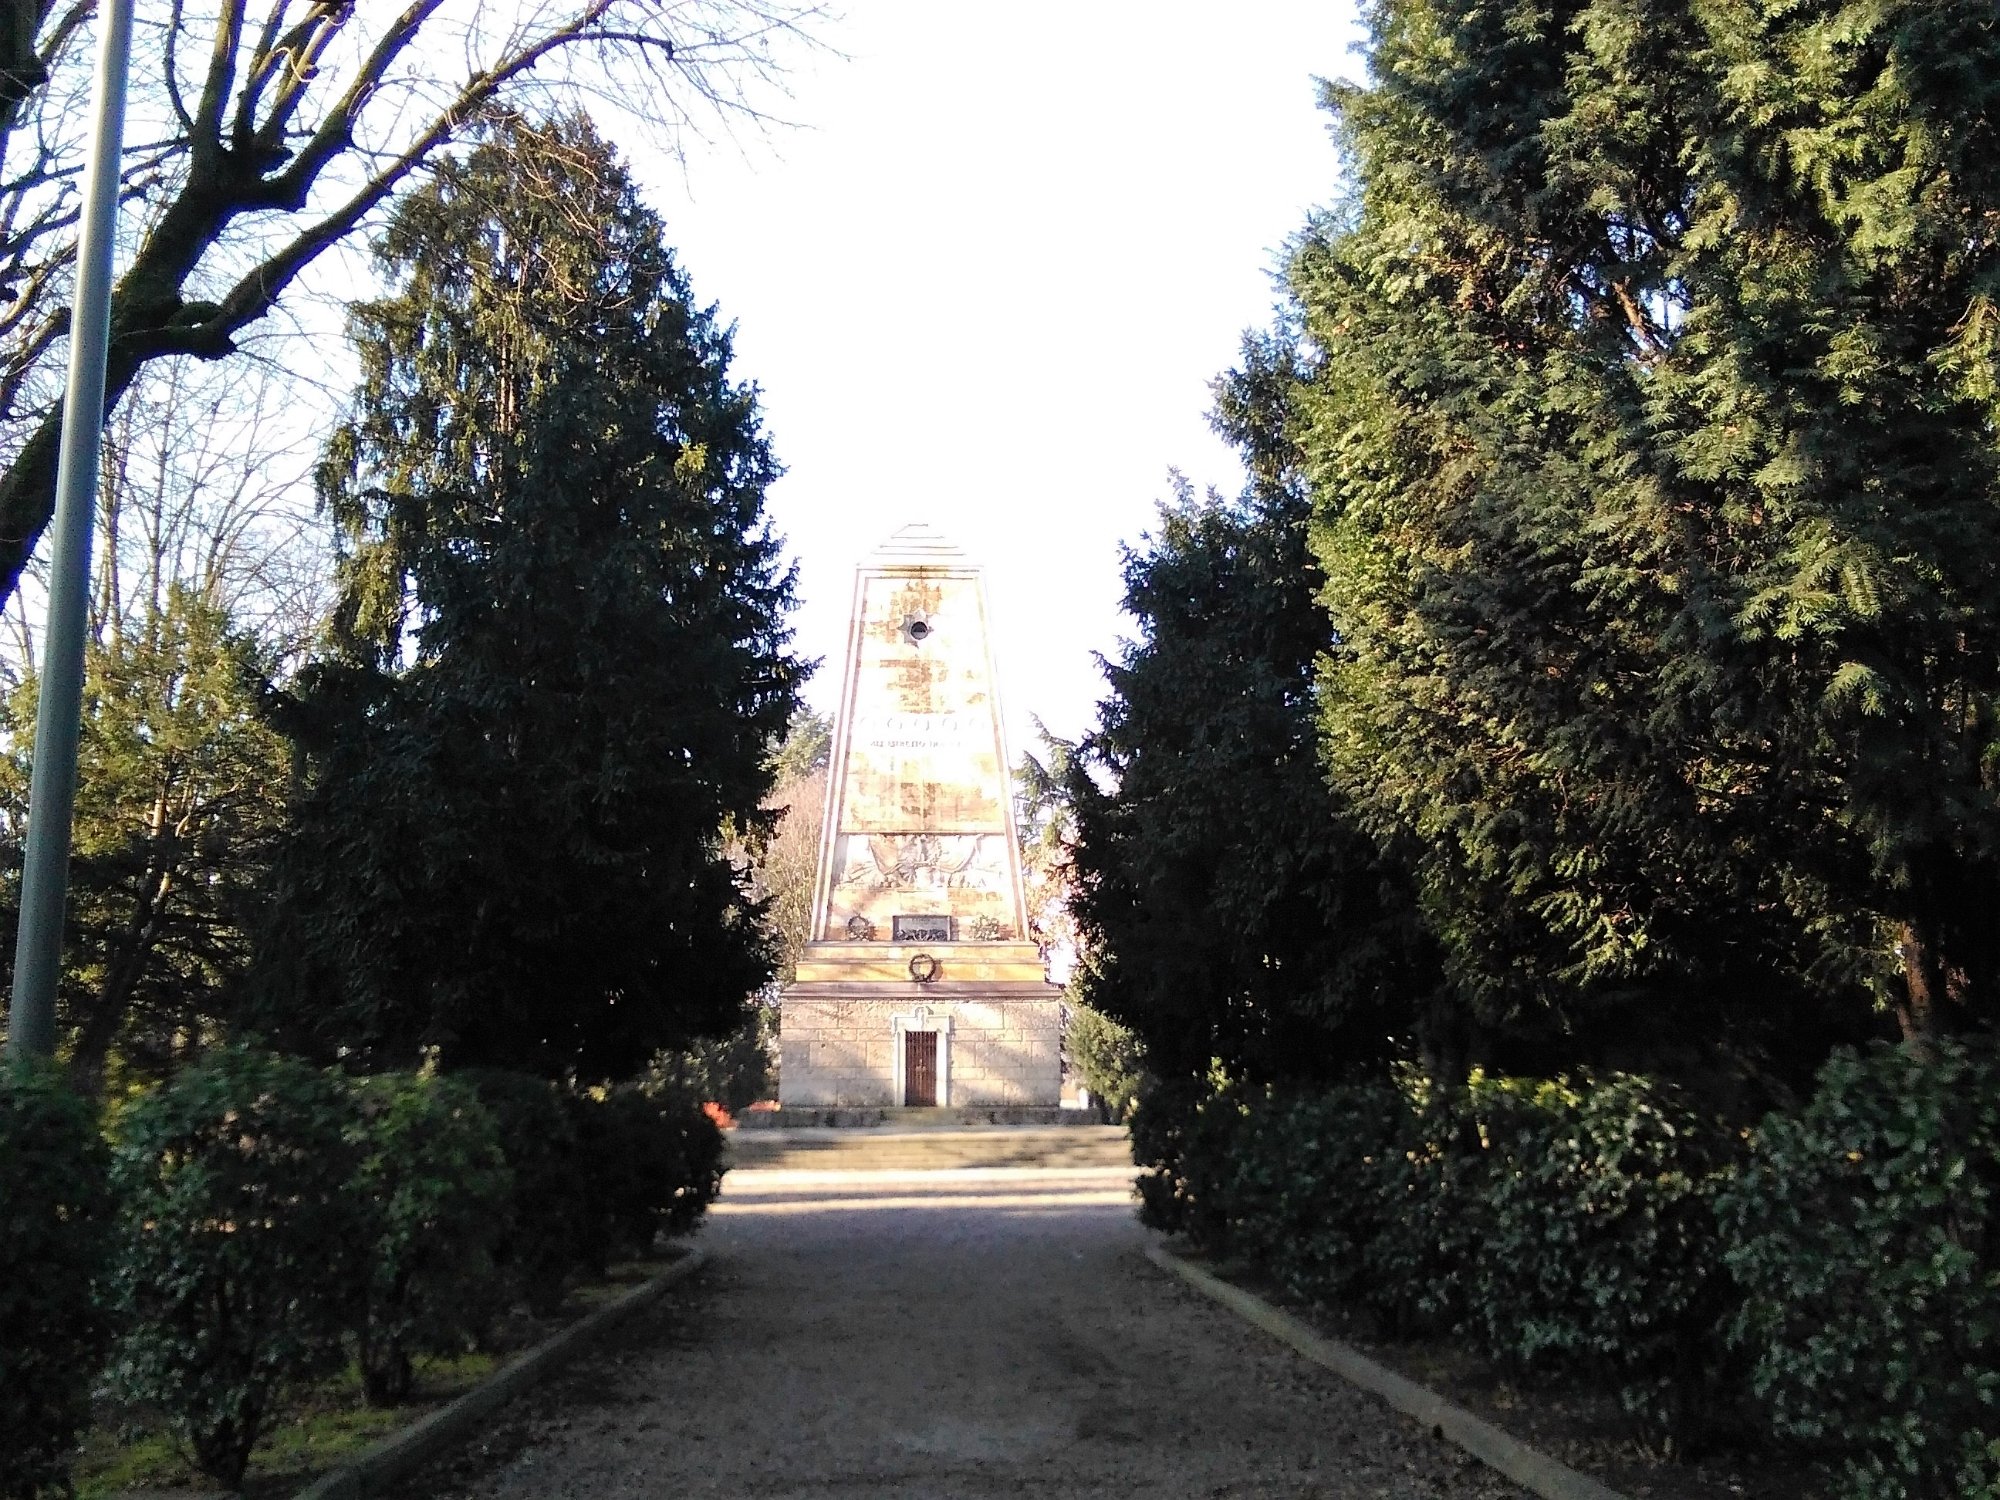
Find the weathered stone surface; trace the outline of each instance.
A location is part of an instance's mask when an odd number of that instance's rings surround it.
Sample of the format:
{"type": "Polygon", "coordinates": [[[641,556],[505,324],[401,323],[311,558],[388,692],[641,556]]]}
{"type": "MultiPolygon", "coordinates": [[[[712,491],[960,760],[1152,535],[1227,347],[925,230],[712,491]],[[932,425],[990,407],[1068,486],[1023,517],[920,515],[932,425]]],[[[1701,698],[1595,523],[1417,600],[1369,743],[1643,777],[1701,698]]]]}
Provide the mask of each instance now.
{"type": "Polygon", "coordinates": [[[1061,1004],[1028,933],[997,687],[988,646],[986,602],[982,572],[955,548],[921,526],[905,528],[857,570],[854,611],[830,762],[830,816],[822,837],[809,940],[781,1007],[781,1103],[800,1108],[904,1107],[908,1033],[933,1032],[940,1106],[1055,1105],[1060,1091],[1061,1004]]]}
{"type": "MultiPolygon", "coordinates": [[[[953,1107],[1052,1103],[1059,1072],[1060,1002],[1052,995],[1045,999],[1008,1001],[1004,1012],[1034,1023],[1006,1031],[982,1032],[980,1014],[949,1014],[951,1007],[933,1007],[930,1022],[951,1021],[951,1033],[940,1039],[953,1107]]],[[[894,1097],[897,1017],[908,1022],[915,1007],[906,998],[852,1004],[844,1027],[819,1027],[810,1049],[792,1039],[789,1010],[784,1015],[783,1102],[787,1107],[894,1106],[902,1102],[894,1097]]]]}

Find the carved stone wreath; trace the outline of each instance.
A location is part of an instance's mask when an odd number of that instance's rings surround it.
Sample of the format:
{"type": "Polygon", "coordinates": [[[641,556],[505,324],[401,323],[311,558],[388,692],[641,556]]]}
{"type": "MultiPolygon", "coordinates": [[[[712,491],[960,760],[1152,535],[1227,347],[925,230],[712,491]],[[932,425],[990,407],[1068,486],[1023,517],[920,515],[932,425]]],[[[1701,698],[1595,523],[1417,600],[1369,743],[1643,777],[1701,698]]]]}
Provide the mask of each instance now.
{"type": "Polygon", "coordinates": [[[939,961],[929,954],[920,952],[912,956],[908,963],[908,971],[912,979],[921,984],[928,984],[935,979],[939,971],[939,961]]]}
{"type": "Polygon", "coordinates": [[[875,936],[875,924],[864,916],[857,914],[847,919],[846,932],[850,941],[860,942],[872,940],[875,936]]]}

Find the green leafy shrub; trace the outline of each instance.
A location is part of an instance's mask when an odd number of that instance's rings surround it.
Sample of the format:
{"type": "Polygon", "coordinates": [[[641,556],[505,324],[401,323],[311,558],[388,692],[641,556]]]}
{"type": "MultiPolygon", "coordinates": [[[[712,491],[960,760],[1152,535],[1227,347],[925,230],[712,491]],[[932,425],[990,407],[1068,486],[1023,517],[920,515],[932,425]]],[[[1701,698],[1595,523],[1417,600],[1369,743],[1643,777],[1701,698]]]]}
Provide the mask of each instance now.
{"type": "Polygon", "coordinates": [[[1170,1107],[1143,1104],[1134,1128],[1135,1150],[1154,1167],[1142,1212],[1149,1222],[1185,1233],[1203,1248],[1255,1260],[1296,1297],[1369,1311],[1384,1328],[1461,1332],[1517,1368],[1587,1373],[1615,1381],[1629,1410],[1658,1436],[1680,1441],[1704,1435],[1732,1392],[1726,1348],[1716,1331],[1732,1303],[1713,1199],[1728,1162],[1727,1139],[1668,1092],[1635,1078],[1613,1077],[1574,1091],[1557,1084],[1476,1083],[1470,1090],[1439,1094],[1420,1081],[1332,1086],[1308,1092],[1217,1090],[1191,1102],[1162,1089],[1170,1107]]]}
{"type": "Polygon", "coordinates": [[[363,1394],[369,1404],[392,1404],[409,1398],[413,1352],[458,1353],[488,1325],[505,1298],[493,1257],[514,1195],[496,1124],[468,1082],[427,1074],[389,1074],[355,1080],[350,1086],[356,1114],[349,1133],[360,1155],[354,1186],[365,1224],[364,1295],[359,1299],[355,1328],[363,1394]]]}
{"type": "Polygon", "coordinates": [[[1352,1290],[1361,1268],[1360,1250],[1380,1223],[1381,1156],[1395,1138],[1399,1102],[1393,1090],[1359,1086],[1309,1093],[1241,1089],[1211,1079],[1208,1087],[1147,1081],[1131,1124],[1135,1158],[1145,1170],[1139,1180],[1142,1222],[1184,1236],[1206,1252],[1249,1257],[1266,1265],[1297,1295],[1327,1302],[1352,1290]]]}
{"type": "Polygon", "coordinates": [[[1248,1258],[1262,1264],[1295,1295],[1329,1303],[1351,1296],[1366,1287],[1368,1248],[1385,1233],[1389,1178],[1397,1164],[1408,1108],[1400,1094],[1386,1085],[1337,1087],[1309,1093],[1215,1087],[1211,1090],[1149,1082],[1131,1122],[1135,1157],[1146,1169],[1139,1182],[1144,1223],[1186,1236],[1205,1251],[1248,1258]]]}
{"type": "Polygon", "coordinates": [[[1068,1051],[1100,1117],[1110,1123],[1124,1123],[1131,1115],[1145,1086],[1145,1049],[1134,1031],[1084,1004],[1072,1003],[1066,1040],[1068,1051]]]}
{"type": "Polygon", "coordinates": [[[714,1101],[733,1114],[756,1102],[776,1096],[774,1069],[777,1040],[777,1007],[752,1000],[746,1006],[741,1023],[723,1038],[700,1041],[682,1050],[657,1054],[644,1075],[647,1088],[679,1092],[699,1101],[714,1101]]]}
{"type": "Polygon", "coordinates": [[[1235,1253],[1234,1231],[1242,1212],[1243,1168],[1246,1135],[1261,1098],[1226,1082],[1194,1103],[1178,1135],[1177,1176],[1168,1186],[1181,1231],[1198,1247],[1217,1254],[1235,1253]]]}
{"type": "Polygon", "coordinates": [[[545,1080],[517,1072],[481,1069],[450,1075],[471,1086],[492,1121],[511,1182],[511,1194],[492,1254],[510,1295],[521,1298],[539,1316],[551,1315],[561,1304],[568,1277],[591,1257],[592,1232],[588,1176],[575,1122],[562,1094],[545,1080]]]}
{"type": "Polygon", "coordinates": [[[719,1129],[694,1099],[675,1092],[655,1093],[629,1086],[612,1089],[602,1097],[575,1095],[572,1106],[587,1184],[591,1236],[588,1243],[592,1263],[599,1271],[613,1252],[646,1253],[660,1234],[677,1235],[691,1231],[721,1188],[723,1140],[719,1129]]]}
{"type": "Polygon", "coordinates": [[[1626,1074],[1567,1082],[1487,1083],[1474,1087],[1497,1160],[1485,1180],[1484,1245],[1473,1267],[1467,1324],[1487,1350],[1517,1368],[1562,1370],[1614,1381],[1626,1407],[1653,1435],[1678,1442],[1698,1438],[1733,1404],[1739,1388],[1728,1376],[1726,1347],[1720,1331],[1734,1304],[1714,1202],[1730,1163],[1727,1136],[1696,1114],[1672,1088],[1626,1074]]]}
{"type": "Polygon", "coordinates": [[[1733,1328],[1772,1429],[1831,1459],[1841,1469],[1843,1493],[1857,1500],[1990,1496],[2000,1489],[2000,1139],[2000,1055],[1989,1044],[1941,1044],[1931,1059],[1888,1047],[1838,1054],[1824,1066],[1814,1098],[1798,1117],[1771,1116],[1758,1128],[1750,1163],[1719,1205],[1732,1244],[1727,1259],[1745,1297],[1733,1328]]]}
{"type": "Polygon", "coordinates": [[[0,1295],[0,1496],[15,1500],[66,1492],[69,1456],[88,1420],[91,1389],[108,1351],[109,1326],[100,1305],[111,1245],[108,1153],[89,1107],[61,1084],[51,1069],[9,1067],[0,1071],[0,1295]]]}
{"type": "Polygon", "coordinates": [[[1494,1154],[1484,1149],[1478,1116],[1464,1091],[1433,1091],[1420,1079],[1407,1084],[1393,1139],[1371,1165],[1371,1179],[1380,1197],[1372,1232],[1360,1246],[1359,1299],[1387,1330],[1400,1334],[1457,1332],[1468,1316],[1472,1269],[1486,1240],[1494,1154]]]}
{"type": "Polygon", "coordinates": [[[121,1121],[113,1177],[120,1208],[121,1253],[112,1285],[122,1336],[109,1378],[113,1393],[164,1413],[197,1467],[229,1487],[238,1485],[274,1399],[289,1385],[329,1373],[344,1363],[340,1337],[352,1310],[358,1222],[350,1187],[355,1154],[348,1135],[349,1103],[336,1081],[297,1061],[234,1046],[211,1055],[130,1107],[121,1121]]]}
{"type": "Polygon", "coordinates": [[[1381,1235],[1387,1205],[1383,1178],[1398,1141],[1402,1100],[1387,1086],[1339,1086],[1307,1094],[1254,1098],[1243,1115],[1229,1171],[1222,1184],[1229,1246],[1262,1259],[1292,1294],[1308,1300],[1332,1304],[1351,1297],[1362,1289],[1365,1247],[1381,1235]]]}
{"type": "Polygon", "coordinates": [[[1144,1083],[1128,1126],[1134,1163],[1141,1169],[1135,1183],[1140,1197],[1139,1217],[1143,1224],[1169,1234],[1186,1234],[1200,1242],[1194,1221],[1196,1184],[1188,1177],[1190,1151],[1202,1152],[1202,1144],[1195,1139],[1200,1109],[1206,1101],[1205,1091],[1193,1082],[1148,1078],[1144,1083]]]}

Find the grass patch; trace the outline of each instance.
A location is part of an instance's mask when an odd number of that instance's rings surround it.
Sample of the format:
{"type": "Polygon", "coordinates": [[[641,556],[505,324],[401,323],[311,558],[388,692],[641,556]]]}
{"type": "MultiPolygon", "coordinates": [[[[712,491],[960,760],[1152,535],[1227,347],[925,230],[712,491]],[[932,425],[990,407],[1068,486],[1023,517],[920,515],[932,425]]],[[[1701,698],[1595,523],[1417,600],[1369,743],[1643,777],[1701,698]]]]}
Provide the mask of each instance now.
{"type": "MultiPolygon", "coordinates": [[[[247,1497],[283,1494],[350,1459],[384,1437],[469,1390],[498,1369],[507,1356],[486,1352],[444,1357],[421,1357],[416,1361],[417,1385],[412,1401],[396,1407],[373,1409],[361,1405],[357,1367],[304,1392],[278,1411],[252,1459],[243,1490],[247,1497]]],[[[90,1435],[75,1470],[76,1500],[108,1500],[130,1490],[214,1491],[216,1487],[189,1464],[163,1425],[138,1419],[119,1430],[99,1428],[90,1435]]]]}

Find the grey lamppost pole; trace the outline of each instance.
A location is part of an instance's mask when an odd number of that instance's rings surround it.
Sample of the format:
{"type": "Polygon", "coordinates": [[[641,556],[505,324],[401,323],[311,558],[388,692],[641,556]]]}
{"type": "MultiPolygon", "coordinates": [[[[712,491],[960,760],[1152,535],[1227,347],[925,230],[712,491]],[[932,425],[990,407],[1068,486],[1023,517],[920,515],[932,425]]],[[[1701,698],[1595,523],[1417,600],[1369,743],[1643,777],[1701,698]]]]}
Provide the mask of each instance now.
{"type": "Polygon", "coordinates": [[[8,1047],[17,1062],[50,1055],[54,1049],[55,1008],[77,771],[91,551],[103,413],[114,229],[134,0],[107,0],[102,9],[95,84],[94,127],[86,169],[54,523],[54,547],[34,751],[14,979],[8,1021],[8,1047]]]}

